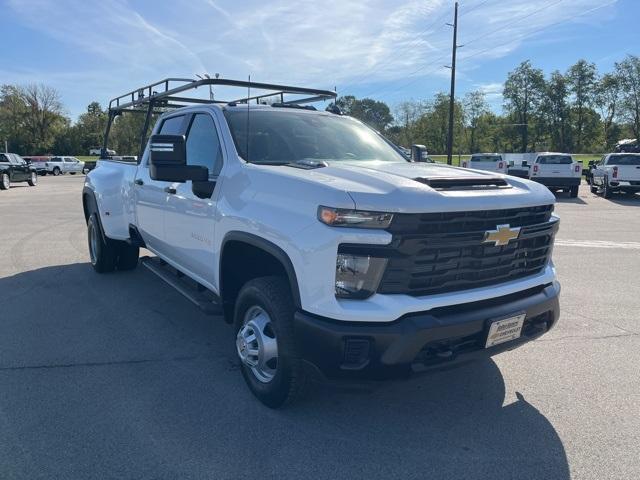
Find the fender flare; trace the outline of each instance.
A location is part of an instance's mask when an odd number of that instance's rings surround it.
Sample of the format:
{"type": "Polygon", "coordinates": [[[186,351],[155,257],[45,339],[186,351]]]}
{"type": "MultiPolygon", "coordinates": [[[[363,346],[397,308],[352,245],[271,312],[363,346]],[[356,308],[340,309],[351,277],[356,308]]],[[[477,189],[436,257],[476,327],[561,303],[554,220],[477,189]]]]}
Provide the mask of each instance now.
{"type": "Polygon", "coordinates": [[[107,238],[102,225],[101,217],[94,191],[88,187],[84,186],[82,194],[83,202],[83,208],[85,215],[86,222],[91,215],[94,211],[97,215],[101,235],[103,240],[106,244],[109,239],[107,238]],[[87,197],[86,208],[85,206],[84,197],[87,197]]]}
{"type": "Polygon", "coordinates": [[[270,241],[253,234],[241,231],[230,231],[225,235],[220,248],[219,277],[220,293],[223,291],[222,266],[222,261],[225,245],[230,241],[236,241],[245,243],[262,250],[269,254],[278,260],[283,266],[289,282],[295,306],[299,309],[302,308],[301,303],[299,286],[295,270],[292,261],[284,250],[270,241]]]}

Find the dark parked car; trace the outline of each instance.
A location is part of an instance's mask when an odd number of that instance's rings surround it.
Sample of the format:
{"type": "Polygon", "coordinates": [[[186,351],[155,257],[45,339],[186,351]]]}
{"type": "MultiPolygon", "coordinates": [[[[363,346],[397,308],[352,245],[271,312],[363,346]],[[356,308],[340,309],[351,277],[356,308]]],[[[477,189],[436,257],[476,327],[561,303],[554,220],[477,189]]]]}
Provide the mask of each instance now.
{"type": "Polygon", "coordinates": [[[27,163],[23,158],[16,154],[10,153],[0,153],[0,190],[6,190],[10,188],[12,182],[26,182],[31,186],[35,186],[37,183],[37,176],[36,169],[27,163]]]}

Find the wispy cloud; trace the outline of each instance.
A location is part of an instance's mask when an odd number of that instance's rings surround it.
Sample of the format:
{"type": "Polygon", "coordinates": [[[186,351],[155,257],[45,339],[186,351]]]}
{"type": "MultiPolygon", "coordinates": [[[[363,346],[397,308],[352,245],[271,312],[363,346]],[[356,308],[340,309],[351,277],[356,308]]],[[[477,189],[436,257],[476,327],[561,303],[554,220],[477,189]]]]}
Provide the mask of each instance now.
{"type": "MultiPolygon", "coordinates": [[[[255,80],[282,82],[298,82],[325,87],[336,85],[342,91],[360,87],[379,97],[425,77],[448,75],[443,65],[449,62],[451,33],[445,23],[452,20],[450,0],[324,0],[277,0],[266,2],[255,0],[175,0],[169,3],[146,0],[64,0],[5,0],[15,18],[39,34],[51,37],[65,48],[71,57],[99,59],[101,74],[113,77],[114,70],[126,76],[113,83],[127,83],[129,88],[168,76],[185,76],[206,72],[244,78],[250,73],[255,80]]],[[[550,43],[549,28],[572,22],[601,21],[610,14],[617,0],[548,0],[537,2],[526,0],[469,0],[461,2],[460,17],[460,71],[461,79],[487,60],[503,57],[522,47],[523,43],[541,39],[550,43]]]]}

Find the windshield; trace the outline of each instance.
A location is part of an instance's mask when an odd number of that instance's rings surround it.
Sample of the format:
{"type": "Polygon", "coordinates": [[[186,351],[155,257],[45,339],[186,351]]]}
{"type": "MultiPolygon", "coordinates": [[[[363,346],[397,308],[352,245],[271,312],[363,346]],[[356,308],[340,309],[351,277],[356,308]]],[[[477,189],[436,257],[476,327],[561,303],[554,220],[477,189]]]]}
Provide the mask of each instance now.
{"type": "Polygon", "coordinates": [[[627,165],[640,166],[640,155],[611,155],[607,161],[607,165],[627,165]]]}
{"type": "Polygon", "coordinates": [[[555,165],[562,164],[572,164],[573,162],[571,156],[565,155],[549,155],[545,156],[541,156],[537,158],[537,163],[542,164],[551,164],[555,165]]]}
{"type": "Polygon", "coordinates": [[[265,164],[282,164],[293,163],[302,159],[357,161],[374,161],[407,162],[405,158],[376,132],[353,119],[332,114],[320,114],[301,111],[266,110],[252,110],[247,121],[247,110],[225,110],[225,114],[238,154],[244,159],[252,163],[265,164]],[[247,123],[249,126],[249,142],[247,142],[247,123]]]}
{"type": "Polygon", "coordinates": [[[501,161],[502,159],[500,155],[472,155],[471,160],[473,162],[494,162],[501,161]]]}

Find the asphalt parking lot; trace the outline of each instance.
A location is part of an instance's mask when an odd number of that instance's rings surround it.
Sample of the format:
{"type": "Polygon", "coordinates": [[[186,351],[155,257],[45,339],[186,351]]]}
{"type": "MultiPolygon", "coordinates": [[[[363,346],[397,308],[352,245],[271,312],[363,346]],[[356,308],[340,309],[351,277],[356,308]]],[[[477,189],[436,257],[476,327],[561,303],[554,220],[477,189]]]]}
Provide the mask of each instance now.
{"type": "Polygon", "coordinates": [[[0,193],[0,478],[144,478],[165,479],[210,478],[344,478],[629,479],[640,476],[640,195],[602,199],[583,186],[577,200],[560,193],[556,210],[563,219],[554,256],[563,286],[559,327],[540,340],[492,359],[402,382],[353,389],[316,386],[305,401],[287,410],[270,411],[251,396],[237,369],[231,329],[219,319],[206,316],[146,270],[97,276],[89,266],[80,196],[84,176],[43,177],[36,188],[18,185],[0,193]]]}

